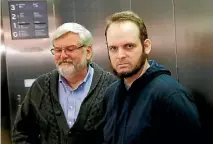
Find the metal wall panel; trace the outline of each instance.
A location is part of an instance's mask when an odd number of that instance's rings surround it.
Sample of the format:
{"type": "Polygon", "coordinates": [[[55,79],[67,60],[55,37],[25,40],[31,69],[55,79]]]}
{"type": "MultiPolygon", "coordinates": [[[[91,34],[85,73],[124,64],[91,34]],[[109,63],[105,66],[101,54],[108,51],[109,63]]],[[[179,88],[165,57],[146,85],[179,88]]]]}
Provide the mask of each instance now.
{"type": "Polygon", "coordinates": [[[144,21],[147,27],[149,37],[152,41],[152,48],[151,53],[149,59],[153,59],[160,63],[161,64],[163,64],[171,71],[174,78],[177,78],[176,65],[176,57],[175,36],[175,29],[173,13],[173,5],[172,0],[163,0],[159,1],[153,0],[131,0],[131,5],[132,11],[137,13],[144,21]]]}
{"type": "MultiPolygon", "coordinates": [[[[6,53],[7,75],[8,85],[10,108],[11,122],[11,126],[12,126],[19,106],[23,100],[29,87],[25,87],[25,83],[24,83],[26,79],[33,79],[37,78],[40,74],[48,72],[54,69],[53,59],[51,54],[49,50],[51,46],[51,38],[33,39],[17,40],[12,40],[11,35],[11,29],[10,24],[9,13],[8,0],[3,0],[2,7],[4,34],[6,53]]],[[[47,1],[49,35],[51,37],[51,35],[56,26],[57,21],[56,21],[54,13],[54,5],[53,1],[47,1]]]]}
{"type": "Polygon", "coordinates": [[[175,9],[176,29],[178,57],[178,65],[179,69],[178,74],[179,74],[180,82],[184,84],[193,94],[197,102],[198,107],[201,115],[202,120],[204,120],[203,124],[207,124],[207,128],[211,134],[210,134],[212,138],[213,130],[213,69],[213,8],[212,10],[213,0],[199,0],[183,1],[175,0],[175,9]]]}
{"type": "MultiPolygon", "coordinates": [[[[0,18],[1,22],[0,27],[0,37],[1,35],[0,44],[0,58],[1,64],[0,62],[1,69],[1,73],[0,77],[1,81],[1,93],[0,97],[1,105],[1,143],[8,144],[10,144],[11,143],[10,138],[10,111],[9,102],[8,93],[7,76],[6,61],[5,52],[4,41],[3,30],[3,26],[2,13],[0,10],[0,18]]],[[[2,9],[2,4],[0,4],[0,9],[2,9]]]]}
{"type": "Polygon", "coordinates": [[[60,18],[60,24],[68,22],[74,22],[75,20],[75,0],[54,0],[58,2],[58,4],[56,4],[56,8],[59,10],[56,11],[56,15],[57,13],[59,20],[60,18]]]}
{"type": "MultiPolygon", "coordinates": [[[[131,10],[139,14],[144,20],[148,30],[149,37],[152,41],[152,51],[149,59],[154,59],[158,62],[168,67],[171,71],[173,76],[191,91],[195,94],[196,99],[200,100],[199,105],[208,107],[202,111],[208,110],[209,114],[209,121],[213,120],[211,116],[213,101],[213,88],[212,90],[213,80],[212,76],[213,70],[213,18],[212,0],[203,0],[202,2],[198,0],[189,1],[167,0],[155,1],[157,0],[47,0],[48,12],[49,32],[50,36],[58,25],[67,22],[76,22],[81,24],[90,30],[94,37],[94,43],[93,47],[94,51],[94,55],[93,60],[105,69],[109,70],[108,64],[109,64],[105,42],[104,31],[106,17],[115,12],[126,10],[131,10]],[[205,99],[203,104],[201,98],[205,99]]],[[[6,56],[8,87],[11,110],[11,122],[12,124],[19,104],[23,99],[27,90],[24,86],[24,80],[35,78],[41,74],[49,71],[55,68],[52,57],[49,51],[51,44],[51,39],[12,40],[11,35],[8,7],[8,0],[2,0],[2,9],[5,45],[6,49],[6,56]],[[17,100],[18,95],[21,95],[21,100],[17,100]]]]}
{"type": "Polygon", "coordinates": [[[100,16],[96,24],[96,28],[94,32],[96,44],[94,49],[95,53],[94,60],[96,60],[98,64],[99,64],[105,69],[110,71],[108,54],[106,44],[104,33],[105,31],[106,22],[106,18],[110,15],[116,12],[127,10],[129,10],[131,9],[131,5],[130,0],[106,0],[100,0],[100,16]]]}
{"type": "Polygon", "coordinates": [[[177,36],[178,58],[179,73],[180,77],[180,81],[193,90],[195,89],[207,96],[213,103],[213,96],[212,98],[213,91],[212,87],[213,83],[212,72],[213,74],[213,18],[212,20],[213,13],[212,4],[213,4],[212,0],[207,0],[201,1],[197,0],[193,0],[193,4],[189,1],[181,1],[175,0],[175,11],[177,36]]]}

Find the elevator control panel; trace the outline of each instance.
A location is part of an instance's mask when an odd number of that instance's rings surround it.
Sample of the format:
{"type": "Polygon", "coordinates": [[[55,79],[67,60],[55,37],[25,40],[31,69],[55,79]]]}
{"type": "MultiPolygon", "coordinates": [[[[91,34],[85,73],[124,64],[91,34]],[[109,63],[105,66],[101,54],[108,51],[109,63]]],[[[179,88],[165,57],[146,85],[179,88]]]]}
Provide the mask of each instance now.
{"type": "Polygon", "coordinates": [[[47,6],[46,1],[10,1],[8,2],[11,28],[11,36],[13,40],[18,39],[24,39],[43,38],[47,38],[49,37],[48,26],[48,21],[47,6]]]}

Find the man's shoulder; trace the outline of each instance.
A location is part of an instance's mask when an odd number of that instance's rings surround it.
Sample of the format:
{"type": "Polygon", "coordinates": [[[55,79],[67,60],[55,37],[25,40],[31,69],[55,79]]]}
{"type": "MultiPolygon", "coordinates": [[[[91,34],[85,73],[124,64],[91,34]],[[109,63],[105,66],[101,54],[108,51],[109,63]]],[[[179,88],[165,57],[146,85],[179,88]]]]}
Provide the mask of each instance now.
{"type": "Polygon", "coordinates": [[[45,81],[45,80],[48,76],[49,75],[52,73],[50,72],[46,73],[44,73],[38,76],[36,80],[34,81],[41,83],[44,81],[45,81]]]}
{"type": "Polygon", "coordinates": [[[110,84],[117,80],[117,77],[113,74],[110,72],[106,70],[105,70],[97,64],[93,62],[91,63],[91,67],[95,70],[94,73],[95,76],[98,77],[97,75],[100,75],[102,78],[103,82],[108,83],[106,84],[110,84]]]}
{"type": "Polygon", "coordinates": [[[45,85],[49,80],[50,82],[51,76],[54,74],[52,73],[57,73],[57,70],[53,70],[53,71],[41,74],[42,75],[38,76],[32,84],[30,88],[30,91],[33,92],[38,91],[43,92],[44,90],[45,85]]]}
{"type": "Polygon", "coordinates": [[[106,89],[105,94],[108,95],[113,95],[113,94],[116,90],[118,87],[120,83],[120,80],[117,80],[115,81],[109,85],[110,86],[106,89]]]}
{"type": "Polygon", "coordinates": [[[26,96],[30,99],[36,104],[37,104],[38,106],[41,101],[43,94],[44,96],[46,86],[47,86],[48,81],[50,81],[51,77],[54,74],[52,73],[57,73],[56,71],[58,70],[53,70],[53,71],[42,74],[36,78],[34,82],[32,84],[29,90],[28,91],[26,96]]]}
{"type": "Polygon", "coordinates": [[[108,71],[104,71],[105,77],[105,79],[109,79],[111,84],[112,83],[113,83],[119,79],[115,76],[115,75],[108,71]]]}
{"type": "Polygon", "coordinates": [[[158,93],[161,92],[165,94],[166,92],[168,95],[172,95],[174,93],[188,93],[188,90],[180,83],[173,77],[168,75],[161,75],[157,77],[150,83],[149,87],[151,88],[158,89],[158,93]]]}
{"type": "Polygon", "coordinates": [[[56,69],[53,70],[49,72],[44,73],[38,76],[35,81],[36,82],[40,84],[43,84],[45,80],[50,79],[52,75],[56,74],[57,73],[58,73],[56,69]]]}
{"type": "Polygon", "coordinates": [[[193,103],[194,101],[193,97],[190,92],[190,91],[186,90],[188,89],[186,88],[174,78],[170,76],[166,75],[162,75],[157,78],[159,79],[156,79],[155,84],[148,86],[151,87],[154,89],[158,89],[158,91],[152,91],[156,94],[153,95],[157,97],[155,98],[161,101],[159,102],[167,103],[179,104],[180,102],[185,101],[189,102],[189,101],[193,103]]]}

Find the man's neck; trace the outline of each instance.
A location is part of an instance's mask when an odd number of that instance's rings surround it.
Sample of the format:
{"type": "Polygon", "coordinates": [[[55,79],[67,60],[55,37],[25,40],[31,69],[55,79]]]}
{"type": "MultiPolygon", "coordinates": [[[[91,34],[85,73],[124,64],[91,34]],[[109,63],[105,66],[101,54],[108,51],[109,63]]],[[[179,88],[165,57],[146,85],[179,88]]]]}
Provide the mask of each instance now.
{"type": "Polygon", "coordinates": [[[131,77],[127,78],[124,79],[125,84],[129,86],[130,87],[135,80],[136,80],[143,75],[150,66],[147,60],[146,61],[144,65],[140,70],[141,71],[137,71],[139,72],[137,73],[131,77]]]}
{"type": "Polygon", "coordinates": [[[88,71],[88,67],[85,68],[77,72],[71,76],[69,77],[65,77],[66,80],[69,86],[73,89],[75,89],[79,86],[86,76],[88,71]]]}

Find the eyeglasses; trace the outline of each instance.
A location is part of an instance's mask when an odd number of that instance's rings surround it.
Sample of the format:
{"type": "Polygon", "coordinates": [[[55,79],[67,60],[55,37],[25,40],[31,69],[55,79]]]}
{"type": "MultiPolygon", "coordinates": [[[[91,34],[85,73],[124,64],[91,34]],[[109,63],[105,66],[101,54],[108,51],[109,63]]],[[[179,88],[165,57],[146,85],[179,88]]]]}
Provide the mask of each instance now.
{"type": "Polygon", "coordinates": [[[70,45],[72,46],[68,46],[64,48],[56,47],[54,47],[54,48],[50,50],[53,55],[61,55],[62,51],[64,50],[66,54],[71,54],[74,50],[84,47],[84,45],[78,47],[74,45],[70,45]]]}

